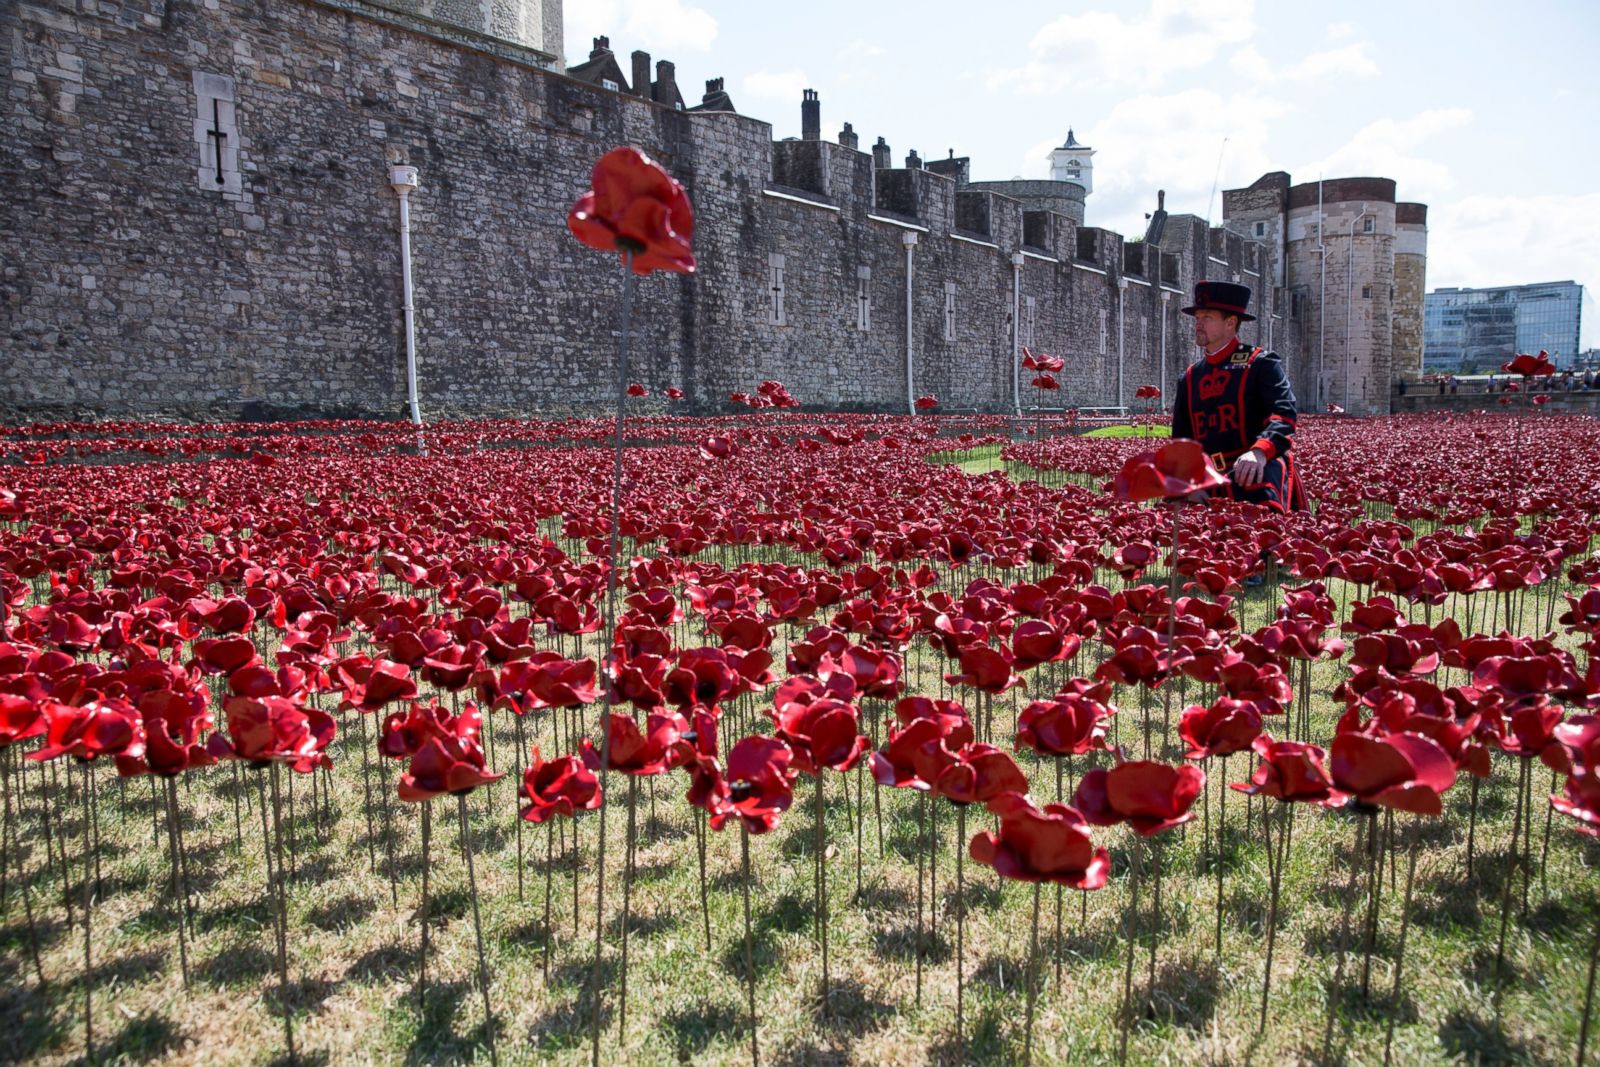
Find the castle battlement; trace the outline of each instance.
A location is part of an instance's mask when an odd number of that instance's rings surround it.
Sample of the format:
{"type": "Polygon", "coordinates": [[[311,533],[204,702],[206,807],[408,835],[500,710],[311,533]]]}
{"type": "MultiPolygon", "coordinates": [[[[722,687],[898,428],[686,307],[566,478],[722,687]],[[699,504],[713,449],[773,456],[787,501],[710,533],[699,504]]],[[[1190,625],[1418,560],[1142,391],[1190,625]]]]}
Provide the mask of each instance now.
{"type": "MultiPolygon", "coordinates": [[[[1125,406],[1140,383],[1169,386],[1194,354],[1182,307],[1196,279],[1266,277],[1272,247],[1156,206],[1163,225],[1133,239],[1084,224],[1074,182],[971,182],[968,159],[894,161],[884,137],[864,151],[848,123],[834,142],[822,139],[820,94],[804,95],[801,139],[773,141],[771,124],[740,113],[716,78],[699,104],[685,107],[672,64],[635,51],[629,73],[599,38],[587,72],[536,52],[359,0],[294,0],[270,9],[244,0],[185,6],[151,1],[67,12],[27,4],[0,14],[14,42],[13,107],[0,148],[0,179],[20,254],[0,271],[0,409],[17,418],[59,413],[196,415],[399,414],[405,393],[397,200],[388,183],[391,166],[416,167],[420,185],[410,196],[419,379],[424,415],[555,412],[595,408],[607,402],[619,286],[617,261],[574,242],[564,222],[597,157],[618,144],[638,144],[684,182],[696,210],[696,275],[646,278],[636,308],[638,381],[682,387],[692,410],[715,410],[762,378],[779,377],[809,406],[903,412],[914,394],[936,393],[947,410],[1013,410],[1034,400],[1017,386],[1016,353],[1023,344],[1067,357],[1061,406],[1125,406]]],[[[1247,338],[1280,349],[1296,375],[1304,371],[1305,321],[1283,289],[1263,283],[1247,338]]]]}

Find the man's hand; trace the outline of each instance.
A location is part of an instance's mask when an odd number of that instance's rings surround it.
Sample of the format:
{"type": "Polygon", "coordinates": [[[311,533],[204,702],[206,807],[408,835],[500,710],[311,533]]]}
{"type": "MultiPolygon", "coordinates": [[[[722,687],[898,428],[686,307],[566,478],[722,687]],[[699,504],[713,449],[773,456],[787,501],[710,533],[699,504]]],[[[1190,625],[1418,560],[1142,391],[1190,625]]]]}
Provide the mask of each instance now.
{"type": "Polygon", "coordinates": [[[1233,465],[1232,474],[1234,481],[1243,488],[1254,488],[1262,483],[1266,466],[1268,461],[1259,450],[1251,449],[1238,458],[1233,465]]]}

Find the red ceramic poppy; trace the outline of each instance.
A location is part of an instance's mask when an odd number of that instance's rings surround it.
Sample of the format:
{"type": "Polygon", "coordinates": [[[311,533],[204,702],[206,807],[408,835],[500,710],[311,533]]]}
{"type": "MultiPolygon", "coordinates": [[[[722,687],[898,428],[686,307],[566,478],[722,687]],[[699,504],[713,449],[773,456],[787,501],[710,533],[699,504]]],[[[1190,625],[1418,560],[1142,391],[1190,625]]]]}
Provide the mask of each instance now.
{"type": "Polygon", "coordinates": [[[1600,774],[1586,769],[1576,769],[1565,781],[1562,794],[1550,797],[1551,808],[1576,820],[1576,829],[1590,837],[1600,837],[1600,774]]]}
{"type": "Polygon", "coordinates": [[[1060,389],[1060,381],[1051,374],[1046,373],[1035,376],[1032,380],[1032,385],[1044,391],[1055,391],[1060,389]]]}
{"type": "Polygon", "coordinates": [[[1556,367],[1549,361],[1547,352],[1542,350],[1536,355],[1521,353],[1517,354],[1514,359],[1503,364],[1501,370],[1506,373],[1519,375],[1525,377],[1554,375],[1556,367]]]}
{"type": "Polygon", "coordinates": [[[1111,769],[1095,768],[1084,775],[1076,792],[1073,804],[1091,824],[1109,826],[1127,822],[1140,836],[1150,836],[1195,819],[1192,804],[1203,789],[1206,780],[1204,772],[1192,764],[1174,766],[1152,761],[1121,762],[1111,769]]]}
{"type": "Polygon", "coordinates": [[[691,247],[694,214],[682,186],[658,164],[633,147],[619,147],[601,157],[592,171],[592,189],[577,200],[569,215],[569,228],[580,241],[599,250],[617,250],[639,275],[661,270],[688,273],[696,269],[691,247]]]}
{"type": "Polygon", "coordinates": [[[416,683],[409,676],[409,669],[403,664],[380,658],[345,676],[344,695],[341,708],[354,708],[364,713],[376,712],[389,702],[413,700],[417,695],[416,683]]]}
{"type": "Polygon", "coordinates": [[[959,749],[973,741],[973,728],[964,716],[934,714],[913,719],[905,725],[892,730],[885,745],[871,756],[871,767],[875,782],[883,786],[929,791],[933,783],[920,776],[919,768],[925,765],[925,751],[942,745],[947,748],[959,749]]]}
{"type": "Polygon", "coordinates": [[[28,755],[29,760],[44,761],[67,755],[82,760],[92,760],[104,756],[116,756],[137,748],[142,755],[142,724],[137,710],[124,699],[108,698],[88,702],[80,706],[46,701],[39,708],[45,727],[43,744],[28,755]]]}
{"type": "Polygon", "coordinates": [[[536,744],[531,751],[529,764],[524,773],[521,795],[527,803],[521,810],[522,819],[539,824],[552,817],[572,817],[577,811],[597,809],[603,801],[599,780],[578,757],[569,755],[544,761],[536,744]]]}
{"type": "Polygon", "coordinates": [[[40,701],[28,696],[0,692],[0,748],[45,733],[46,725],[40,701]]]}
{"type": "MultiPolygon", "coordinates": [[[[1403,733],[1377,738],[1355,733],[1342,733],[1335,737],[1331,752],[1331,777],[1340,791],[1348,793],[1357,805],[1389,807],[1426,815],[1439,815],[1442,811],[1441,794],[1453,785],[1457,767],[1442,747],[1430,738],[1414,733],[1403,733]]],[[[1325,804],[1333,807],[1337,802],[1330,798],[1325,804]]]]}
{"type": "MultiPolygon", "coordinates": [[[[1010,755],[992,745],[972,742],[953,752],[953,756],[932,781],[933,793],[958,804],[984,803],[1005,792],[1027,793],[1029,781],[1010,755]]],[[[948,737],[930,743],[948,751],[948,737]]]]}
{"type": "Polygon", "coordinates": [[[668,387],[665,391],[665,395],[668,399],[673,401],[682,399],[684,395],[683,391],[677,387],[668,387]]]}
{"type": "Polygon", "coordinates": [[[780,739],[756,735],[739,740],[728,754],[725,776],[730,806],[727,810],[713,814],[710,825],[720,830],[729,818],[738,817],[751,835],[765,833],[776,826],[778,818],[792,803],[795,772],[791,768],[792,755],[787,745],[780,739]]]}
{"type": "Polygon", "coordinates": [[[1136,501],[1183,497],[1202,490],[1215,490],[1227,485],[1227,481],[1210,463],[1204,450],[1198,442],[1175,438],[1159,449],[1137,453],[1128,459],[1112,483],[1112,491],[1119,500],[1136,501]]]}
{"type": "MultiPolygon", "coordinates": [[[[818,774],[824,766],[843,771],[850,770],[870,746],[870,739],[860,734],[859,711],[853,703],[830,696],[828,685],[819,680],[791,679],[779,692],[773,713],[777,736],[792,750],[795,768],[808,774],[818,774]],[[792,686],[798,680],[808,684],[792,686]]],[[[829,683],[848,676],[834,675],[829,679],[829,683]]]]}
{"type": "Polygon", "coordinates": [[[1000,819],[998,834],[981,830],[970,842],[969,853],[976,862],[993,868],[1003,877],[1017,881],[1054,883],[1089,892],[1103,887],[1110,874],[1109,850],[1093,846],[1085,817],[1068,805],[1048,804],[1040,810],[1022,793],[1007,791],[986,802],[989,810],[1000,819]]]}
{"type": "Polygon", "coordinates": [[[630,397],[647,397],[649,393],[645,386],[639,383],[630,383],[626,389],[626,395],[630,397]]]}
{"type": "MultiPolygon", "coordinates": [[[[650,776],[666,773],[675,765],[675,747],[682,733],[689,729],[686,720],[678,714],[650,714],[643,732],[631,716],[613,712],[609,716],[609,768],[629,775],[650,776]]],[[[601,752],[588,737],[581,740],[581,752],[584,763],[592,770],[601,770],[601,752]]]]}
{"type": "Polygon", "coordinates": [[[1273,740],[1269,735],[1261,734],[1251,746],[1261,760],[1248,783],[1232,783],[1231,788],[1248,794],[1268,796],[1284,802],[1310,802],[1331,806],[1340,806],[1349,800],[1348,795],[1334,789],[1332,780],[1324,764],[1325,751],[1317,746],[1298,742],[1273,740]]]}
{"type": "Polygon", "coordinates": [[[1060,756],[1080,755],[1104,748],[1106,732],[1113,710],[1102,702],[1080,694],[1064,693],[1050,700],[1032,702],[1021,712],[1016,733],[1017,749],[1029,748],[1043,755],[1060,756]]]}
{"type": "Polygon", "coordinates": [[[481,741],[482,716],[476,706],[468,703],[459,715],[443,715],[437,722],[439,728],[430,733],[411,757],[407,770],[399,778],[398,795],[403,802],[422,802],[443,795],[463,795],[480,786],[490,784],[506,775],[488,771],[481,741]]]}
{"type": "Polygon", "coordinates": [[[1158,399],[1161,395],[1161,391],[1158,386],[1150,385],[1141,385],[1136,390],[1134,395],[1136,399],[1158,399]]]}
{"type": "Polygon", "coordinates": [[[1262,717],[1257,704],[1223,696],[1209,706],[1193,705],[1184,710],[1180,718],[1179,734],[1189,747],[1185,759],[1196,760],[1230,755],[1250,747],[1261,732],[1262,717]]]}
{"type": "Polygon", "coordinates": [[[914,403],[915,409],[919,411],[926,411],[931,410],[937,407],[939,402],[935,396],[931,395],[924,395],[916,399],[914,403]]]}
{"type": "Polygon", "coordinates": [[[212,733],[209,748],[218,759],[236,758],[258,765],[274,762],[285,763],[298,773],[308,773],[318,767],[332,767],[332,762],[324,751],[334,737],[337,727],[332,716],[317,709],[305,707],[288,698],[268,696],[260,698],[234,697],[226,701],[227,735],[212,733]]]}

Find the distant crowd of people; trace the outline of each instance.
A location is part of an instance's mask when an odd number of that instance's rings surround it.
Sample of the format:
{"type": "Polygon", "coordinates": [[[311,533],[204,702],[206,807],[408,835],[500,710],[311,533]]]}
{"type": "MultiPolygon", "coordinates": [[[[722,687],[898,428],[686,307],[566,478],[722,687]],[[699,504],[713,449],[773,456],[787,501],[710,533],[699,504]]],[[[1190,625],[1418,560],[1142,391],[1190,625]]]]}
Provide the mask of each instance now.
{"type": "MultiPolygon", "coordinates": [[[[1563,392],[1600,390],[1600,370],[1590,368],[1578,373],[1570,369],[1543,380],[1537,386],[1539,392],[1563,392]]],[[[1436,391],[1438,395],[1454,395],[1459,392],[1462,384],[1455,374],[1430,375],[1418,383],[1408,383],[1404,378],[1396,382],[1396,390],[1400,396],[1406,396],[1409,390],[1436,391]]],[[[1480,382],[1467,382],[1469,393],[1477,386],[1484,393],[1507,392],[1514,384],[1520,390],[1522,381],[1517,375],[1491,374],[1480,382]]]]}

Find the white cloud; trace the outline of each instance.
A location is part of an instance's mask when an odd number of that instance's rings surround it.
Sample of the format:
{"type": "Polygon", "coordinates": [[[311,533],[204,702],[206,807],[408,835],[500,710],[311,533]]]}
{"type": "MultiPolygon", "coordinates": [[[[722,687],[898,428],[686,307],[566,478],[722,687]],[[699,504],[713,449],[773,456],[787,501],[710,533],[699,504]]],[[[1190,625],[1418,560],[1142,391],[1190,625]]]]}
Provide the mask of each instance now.
{"type": "Polygon", "coordinates": [[[859,38],[851,41],[837,53],[837,59],[843,63],[852,63],[861,62],[885,55],[887,51],[881,46],[859,38]]]}
{"type": "Polygon", "coordinates": [[[744,76],[740,84],[740,99],[745,97],[797,105],[804,89],[813,87],[804,72],[799,70],[771,71],[763,69],[744,76]]]}
{"type": "Polygon", "coordinates": [[[1346,77],[1362,77],[1378,75],[1379,69],[1371,54],[1373,46],[1371,41],[1359,41],[1348,45],[1311,54],[1292,66],[1278,73],[1279,79],[1293,81],[1309,81],[1331,76],[1346,77]]]}
{"type": "Polygon", "coordinates": [[[1352,36],[1357,32],[1357,28],[1353,23],[1346,21],[1329,23],[1325,31],[1330,40],[1341,40],[1352,36]]]}
{"type": "Polygon", "coordinates": [[[1151,0],[1148,10],[1129,16],[1107,11],[1091,11],[1060,16],[1041,27],[1030,41],[1024,63],[990,71],[986,80],[991,88],[1010,88],[1023,93],[1050,93],[1069,86],[1089,86],[1110,83],[1156,85],[1172,73],[1207,66],[1227,47],[1243,44],[1254,35],[1253,0],[1151,0]]]}
{"type": "Polygon", "coordinates": [[[1252,92],[1223,94],[1211,89],[1192,89],[1173,94],[1140,96],[1122,100],[1095,127],[1079,131],[1079,139],[1097,149],[1096,159],[1109,161],[1103,169],[1095,168],[1095,191],[1088,203],[1090,222],[1132,235],[1144,231],[1143,213],[1153,208],[1157,189],[1166,189],[1168,211],[1205,216],[1220,152],[1222,165],[1211,215],[1220,220],[1221,190],[1251,183],[1263,173],[1277,168],[1267,149],[1269,126],[1291,110],[1279,98],[1252,92]]]}
{"type": "Polygon", "coordinates": [[[646,50],[658,58],[672,58],[672,53],[708,51],[718,33],[718,22],[708,11],[679,0],[587,0],[581,4],[569,5],[564,16],[564,33],[568,64],[580,63],[588,56],[594,36],[610,36],[613,50],[624,56],[637,49],[646,50]]]}
{"type": "Polygon", "coordinates": [[[1440,134],[1471,125],[1473,113],[1463,107],[1425,110],[1407,119],[1382,118],[1359,130],[1349,141],[1321,160],[1296,169],[1295,174],[1338,176],[1380,175],[1397,181],[1399,197],[1408,200],[1427,200],[1454,189],[1454,177],[1449,167],[1426,153],[1424,142],[1440,134]]]}
{"type": "Polygon", "coordinates": [[[1473,195],[1429,207],[1427,287],[1504,285],[1571,279],[1585,285],[1600,284],[1600,192],[1577,195],[1512,196],[1473,195]]]}

